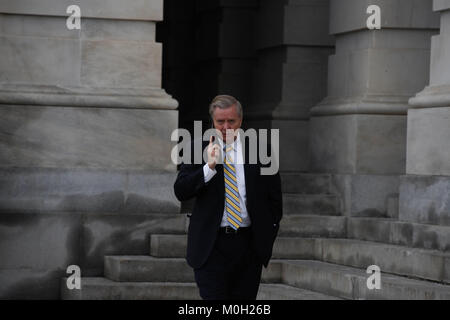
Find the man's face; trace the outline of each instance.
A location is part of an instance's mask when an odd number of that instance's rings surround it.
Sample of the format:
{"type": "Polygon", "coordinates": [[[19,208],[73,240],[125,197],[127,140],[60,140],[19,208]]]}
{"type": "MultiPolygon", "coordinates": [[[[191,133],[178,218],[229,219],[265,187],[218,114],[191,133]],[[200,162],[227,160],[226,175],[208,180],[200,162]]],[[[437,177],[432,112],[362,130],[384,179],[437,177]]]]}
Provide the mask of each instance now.
{"type": "MultiPolygon", "coordinates": [[[[231,129],[236,130],[240,128],[242,123],[242,119],[240,118],[238,112],[237,107],[238,106],[234,105],[230,107],[225,109],[215,108],[213,115],[213,123],[216,130],[221,132],[224,141],[228,144],[234,142],[234,136],[227,137],[226,130],[231,129]]],[[[235,136],[238,132],[233,132],[235,136]]]]}

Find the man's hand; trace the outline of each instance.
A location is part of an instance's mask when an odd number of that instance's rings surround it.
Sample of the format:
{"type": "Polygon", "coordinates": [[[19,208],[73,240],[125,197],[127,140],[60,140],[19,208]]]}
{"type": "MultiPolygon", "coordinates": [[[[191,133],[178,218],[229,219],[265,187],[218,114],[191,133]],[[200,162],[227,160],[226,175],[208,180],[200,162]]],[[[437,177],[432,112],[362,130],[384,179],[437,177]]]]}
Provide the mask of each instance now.
{"type": "Polygon", "coordinates": [[[207,150],[208,160],[208,165],[211,170],[215,170],[214,169],[218,161],[220,153],[220,149],[219,145],[213,143],[214,136],[211,136],[207,150]]]}

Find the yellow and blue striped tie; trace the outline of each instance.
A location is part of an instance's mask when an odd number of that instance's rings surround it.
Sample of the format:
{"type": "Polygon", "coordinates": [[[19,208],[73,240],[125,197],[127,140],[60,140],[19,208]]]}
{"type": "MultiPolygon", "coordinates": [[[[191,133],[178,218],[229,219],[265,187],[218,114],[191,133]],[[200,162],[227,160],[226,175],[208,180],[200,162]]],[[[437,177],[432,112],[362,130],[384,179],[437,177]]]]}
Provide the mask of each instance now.
{"type": "Polygon", "coordinates": [[[242,224],[241,210],[240,203],[239,193],[236,175],[236,170],[231,153],[234,147],[230,146],[226,148],[224,163],[225,194],[225,199],[227,216],[227,220],[229,224],[233,229],[237,230],[242,224]]]}

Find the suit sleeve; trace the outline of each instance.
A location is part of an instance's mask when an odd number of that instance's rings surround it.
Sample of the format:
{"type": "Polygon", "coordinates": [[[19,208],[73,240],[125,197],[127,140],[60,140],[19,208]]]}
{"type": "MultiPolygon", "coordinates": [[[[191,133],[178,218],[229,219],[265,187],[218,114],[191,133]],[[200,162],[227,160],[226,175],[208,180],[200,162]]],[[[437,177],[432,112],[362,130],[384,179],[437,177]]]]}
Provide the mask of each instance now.
{"type": "Polygon", "coordinates": [[[199,191],[205,186],[203,166],[199,165],[190,165],[182,164],[176,180],[174,186],[174,192],[176,196],[179,201],[186,201],[196,196],[199,191]]]}
{"type": "Polygon", "coordinates": [[[191,154],[192,156],[190,165],[185,163],[181,164],[180,169],[174,184],[174,191],[175,195],[179,201],[186,201],[196,196],[201,189],[206,185],[205,181],[203,165],[201,164],[194,164],[194,156],[193,158],[194,150],[194,140],[191,143],[191,154]]]}

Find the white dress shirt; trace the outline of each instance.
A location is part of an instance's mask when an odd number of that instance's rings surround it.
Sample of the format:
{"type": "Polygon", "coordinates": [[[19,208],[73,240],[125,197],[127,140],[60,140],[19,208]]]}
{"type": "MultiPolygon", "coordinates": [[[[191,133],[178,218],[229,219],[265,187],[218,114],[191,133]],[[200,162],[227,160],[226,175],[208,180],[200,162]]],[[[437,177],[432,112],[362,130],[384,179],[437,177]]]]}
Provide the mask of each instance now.
{"type": "MultiPolygon", "coordinates": [[[[246,197],[245,180],[243,160],[241,140],[238,133],[235,140],[232,144],[233,148],[234,156],[232,157],[234,161],[236,172],[237,183],[239,192],[239,196],[242,222],[240,227],[247,227],[251,225],[251,221],[246,208],[246,197]]],[[[217,172],[216,169],[210,169],[207,163],[203,166],[204,176],[205,183],[209,182],[214,176],[217,172]]],[[[224,211],[222,220],[221,227],[229,226],[227,219],[226,205],[224,203],[224,211]]],[[[219,137],[218,140],[221,149],[223,152],[224,143],[219,137]]],[[[224,157],[225,155],[224,151],[223,153],[224,157]]],[[[224,185],[226,183],[223,181],[224,185]]],[[[226,196],[225,199],[226,202],[226,196]]]]}

